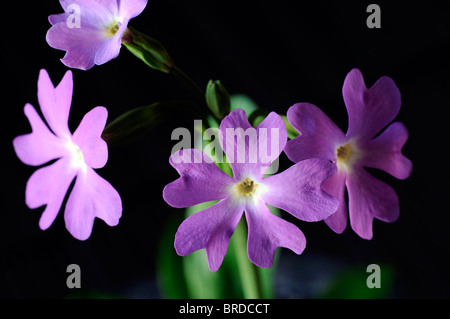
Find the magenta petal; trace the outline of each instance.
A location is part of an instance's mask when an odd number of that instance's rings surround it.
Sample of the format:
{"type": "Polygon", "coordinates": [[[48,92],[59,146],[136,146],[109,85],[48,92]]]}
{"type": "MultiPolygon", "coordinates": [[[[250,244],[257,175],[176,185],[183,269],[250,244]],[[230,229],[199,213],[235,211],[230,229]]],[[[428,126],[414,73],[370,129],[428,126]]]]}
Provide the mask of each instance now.
{"type": "Polygon", "coordinates": [[[406,179],[411,174],[413,163],[401,153],[402,148],[408,138],[408,132],[406,127],[400,122],[395,122],[388,127],[381,135],[368,143],[364,150],[365,156],[361,162],[362,166],[380,169],[399,179],[406,179]]]}
{"type": "Polygon", "coordinates": [[[331,160],[336,160],[336,155],[335,151],[337,145],[342,144],[345,139],[344,133],[316,106],[308,103],[298,103],[289,108],[287,115],[289,123],[302,134],[296,138],[288,142],[284,151],[291,160],[295,162],[310,158],[319,158],[331,160]]]}
{"type": "Polygon", "coordinates": [[[101,168],[106,164],[108,157],[108,151],[106,142],[101,137],[101,135],[105,126],[108,114],[106,108],[102,107],[97,107],[86,113],[77,129],[75,131],[73,135],[73,141],[80,149],[82,151],[85,163],[92,168],[101,168]]]}
{"type": "Polygon", "coordinates": [[[34,172],[27,182],[26,189],[26,204],[31,209],[37,208],[44,205],[47,205],[40,219],[39,224],[40,228],[44,230],[50,227],[57,215],[70,185],[74,178],[75,178],[76,172],[70,168],[69,162],[65,159],[61,159],[50,165],[42,168],[41,168],[34,172]]]}
{"type": "Polygon", "coordinates": [[[55,88],[46,70],[42,69],[40,72],[38,82],[38,100],[44,117],[52,131],[59,137],[69,139],[71,136],[68,126],[68,118],[72,99],[73,85],[72,71],[67,71],[59,84],[55,88]]]}
{"type": "Polygon", "coordinates": [[[82,240],[86,240],[91,234],[95,217],[102,219],[108,226],[114,226],[118,224],[122,213],[122,204],[120,196],[111,184],[97,174],[93,169],[86,167],[85,171],[80,171],[76,179],[75,185],[68,199],[64,215],[66,227],[71,234],[77,239],[82,240]]]}
{"type": "Polygon", "coordinates": [[[336,212],[331,215],[325,219],[325,223],[335,232],[339,234],[345,230],[347,224],[348,214],[346,202],[345,198],[346,182],[346,172],[338,172],[332,176],[322,184],[322,189],[327,193],[335,197],[339,200],[339,206],[336,212]]]}
{"type": "Polygon", "coordinates": [[[50,131],[32,105],[26,103],[24,110],[24,112],[30,123],[32,129],[32,133],[23,135],[16,137],[13,141],[14,150],[21,161],[27,165],[38,166],[48,162],[51,160],[59,158],[67,154],[67,149],[64,147],[63,142],[52,133],[50,131]]]}
{"type": "Polygon", "coordinates": [[[337,199],[324,192],[321,188],[322,183],[335,173],[337,169],[335,165],[326,160],[318,159],[308,159],[300,162],[292,166],[288,169],[276,175],[266,177],[263,182],[267,189],[263,196],[264,201],[268,204],[277,207],[286,211],[298,218],[305,221],[317,221],[325,219],[337,210],[339,203],[337,199]]]}
{"type": "Polygon", "coordinates": [[[187,218],[179,227],[175,236],[175,249],[180,256],[185,256],[197,250],[205,248],[209,267],[212,272],[217,271],[222,263],[224,257],[226,253],[229,241],[238,224],[243,212],[243,207],[239,205],[234,205],[230,199],[224,199],[216,204],[187,218]]]}
{"type": "Polygon", "coordinates": [[[348,74],[345,79],[343,87],[343,96],[347,108],[349,119],[349,126],[347,136],[352,137],[356,137],[368,139],[372,138],[393,120],[400,110],[401,102],[401,97],[399,89],[391,78],[384,76],[380,78],[372,87],[368,89],[365,84],[361,72],[357,69],[353,69],[348,74]]]}
{"type": "Polygon", "coordinates": [[[298,254],[302,253],[306,245],[306,240],[302,232],[294,225],[272,214],[266,204],[259,200],[255,205],[247,205],[245,213],[248,225],[248,237],[247,250],[250,261],[259,267],[268,268],[272,266],[275,252],[278,247],[284,247],[289,249],[298,254]]]}
{"type": "Polygon", "coordinates": [[[216,164],[205,154],[201,151],[196,149],[188,149],[186,150],[181,150],[173,154],[170,158],[170,164],[177,170],[181,177],[165,187],[163,191],[163,198],[169,205],[179,208],[187,207],[208,201],[219,200],[228,196],[228,192],[227,187],[234,182],[232,178],[218,168],[216,164]]]}
{"type": "Polygon", "coordinates": [[[395,222],[399,216],[399,203],[397,195],[394,189],[385,183],[375,178],[362,168],[356,168],[347,177],[347,187],[349,199],[349,207],[350,223],[353,230],[361,237],[365,239],[371,239],[373,235],[372,228],[373,218],[379,219],[385,222],[395,222]]]}

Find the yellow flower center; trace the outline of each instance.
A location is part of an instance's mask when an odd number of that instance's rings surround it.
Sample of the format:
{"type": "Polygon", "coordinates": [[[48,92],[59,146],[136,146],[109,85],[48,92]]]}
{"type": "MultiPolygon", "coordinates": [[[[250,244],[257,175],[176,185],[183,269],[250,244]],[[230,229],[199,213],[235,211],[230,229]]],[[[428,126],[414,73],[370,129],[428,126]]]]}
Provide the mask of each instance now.
{"type": "Polygon", "coordinates": [[[120,28],[121,23],[119,21],[115,20],[113,20],[111,24],[108,24],[105,28],[105,32],[107,37],[113,37],[116,35],[120,28]]]}
{"type": "Polygon", "coordinates": [[[352,151],[351,147],[347,144],[342,146],[341,146],[336,149],[336,153],[338,161],[347,161],[351,155],[352,153],[352,151]]]}
{"type": "Polygon", "coordinates": [[[255,191],[258,185],[252,180],[248,178],[245,179],[245,180],[238,184],[236,184],[236,190],[239,195],[244,196],[251,196],[255,191]]]}
{"type": "Polygon", "coordinates": [[[344,170],[349,171],[353,168],[352,167],[356,160],[360,157],[360,153],[355,142],[351,140],[348,144],[341,145],[336,148],[336,152],[337,164],[339,170],[344,170]]]}

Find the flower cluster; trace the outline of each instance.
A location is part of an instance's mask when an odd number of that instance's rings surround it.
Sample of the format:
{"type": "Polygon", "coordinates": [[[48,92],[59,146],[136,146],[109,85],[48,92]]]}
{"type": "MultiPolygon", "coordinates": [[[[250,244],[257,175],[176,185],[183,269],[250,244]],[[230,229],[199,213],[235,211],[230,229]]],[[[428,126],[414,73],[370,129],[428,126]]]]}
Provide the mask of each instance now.
{"type": "MultiPolygon", "coordinates": [[[[225,255],[228,242],[244,210],[248,225],[248,254],[251,261],[261,267],[270,267],[275,248],[279,246],[286,247],[299,254],[303,251],[306,241],[302,233],[291,224],[283,221],[270,213],[265,203],[283,209],[304,222],[324,220],[336,233],[342,233],[347,224],[347,205],[345,199],[345,187],[348,191],[350,222],[353,229],[361,238],[372,239],[372,224],[374,217],[386,222],[394,222],[399,217],[399,202],[395,191],[388,185],[370,175],[363,167],[379,168],[400,179],[405,179],[411,174],[412,162],[401,154],[401,150],[408,137],[408,132],[402,123],[396,122],[387,127],[383,134],[376,134],[394,119],[400,108],[400,93],[393,81],[387,77],[383,77],[371,88],[367,90],[359,69],[353,69],[344,80],[343,94],[349,116],[349,128],[346,135],[317,107],[308,103],[298,103],[289,108],[287,115],[290,124],[299,131],[301,135],[286,143],[287,132],[282,119],[273,112],[258,126],[279,130],[279,146],[295,164],[282,173],[263,178],[258,161],[253,165],[247,156],[242,164],[231,158],[233,179],[211,164],[179,164],[171,163],[182,177],[165,187],[163,195],[166,202],[175,207],[185,207],[212,200],[220,200],[217,204],[186,219],[177,231],[174,247],[181,256],[202,248],[206,249],[210,269],[215,272],[225,255]]],[[[234,111],[221,122],[220,129],[225,137],[225,128],[232,127],[247,130],[250,126],[243,111],[234,111]]],[[[186,150],[183,155],[189,159],[199,150],[186,150]]],[[[240,135],[241,143],[246,143],[248,155],[250,141],[246,141],[245,135],[240,135]]],[[[225,153],[229,158],[228,145],[226,140],[221,142],[225,153]]],[[[278,157],[279,153],[270,156],[278,157]]]]}
{"type": "MultiPolygon", "coordinates": [[[[289,141],[285,120],[272,111],[255,128],[250,124],[246,112],[240,109],[231,111],[228,93],[219,81],[209,83],[204,103],[219,121],[220,145],[231,168],[232,176],[228,175],[207,155],[197,149],[182,149],[173,154],[168,161],[181,177],[165,186],[162,193],[164,200],[173,207],[184,208],[205,202],[216,201],[212,206],[189,217],[179,226],[174,243],[177,254],[184,256],[200,249],[205,249],[210,270],[217,272],[226,254],[229,241],[244,214],[248,228],[247,253],[251,262],[260,267],[271,267],[277,247],[285,247],[300,255],[306,247],[306,238],[297,226],[271,213],[267,205],[279,208],[302,221],[311,222],[324,221],[335,233],[343,233],[349,216],[351,228],[363,239],[373,238],[373,219],[391,223],[399,217],[399,200],[393,188],[369,174],[364,168],[380,169],[399,179],[406,179],[412,172],[412,163],[400,152],[408,138],[406,126],[399,122],[391,123],[399,113],[401,102],[399,89],[390,77],[382,77],[372,87],[367,88],[360,70],[352,69],[344,80],[343,95],[348,114],[348,129],[345,134],[317,107],[308,103],[297,103],[287,110],[287,121],[301,134],[289,141]],[[266,170],[283,152],[295,163],[281,173],[270,175],[266,170]]],[[[40,229],[46,230],[53,223],[74,180],[74,185],[65,205],[64,217],[67,229],[76,239],[85,240],[90,236],[96,216],[112,227],[117,225],[122,213],[122,203],[118,192],[93,170],[104,167],[108,158],[107,143],[102,139],[108,114],[104,107],[96,107],[87,113],[73,134],[69,130],[68,121],[73,89],[72,72],[68,71],[58,86],[54,86],[45,70],[41,70],[38,81],[38,99],[44,121],[32,105],[26,104],[24,110],[33,132],[15,138],[13,144],[17,157],[27,165],[40,166],[51,161],[55,162],[35,171],[27,182],[25,193],[27,206],[32,209],[46,205],[39,222],[40,229]]],[[[67,51],[62,61],[68,67],[86,70],[105,63],[118,56],[122,43],[133,53],[153,68],[177,75],[191,88],[198,89],[173,63],[166,51],[157,41],[138,32],[127,30],[128,22],[144,10],[148,0],[60,0],[64,13],[49,16],[51,27],[46,35],[50,47],[67,51]]],[[[126,127],[135,130],[152,121],[140,118],[148,116],[145,108],[124,116],[113,124],[118,127],[128,120],[126,127]]]]}

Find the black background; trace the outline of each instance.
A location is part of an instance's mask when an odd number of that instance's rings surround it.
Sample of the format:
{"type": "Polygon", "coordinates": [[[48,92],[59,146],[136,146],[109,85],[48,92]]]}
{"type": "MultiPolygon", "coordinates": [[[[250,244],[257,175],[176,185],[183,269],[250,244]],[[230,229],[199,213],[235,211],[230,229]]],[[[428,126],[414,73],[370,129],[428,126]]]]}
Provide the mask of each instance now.
{"type": "MultiPolygon", "coordinates": [[[[374,221],[374,238],[370,241],[362,240],[348,227],[342,235],[336,235],[323,223],[307,223],[284,217],[300,226],[309,242],[301,257],[282,249],[277,296],[281,298],[315,297],[313,293],[301,288],[340,265],[390,264],[395,269],[395,288],[391,297],[408,298],[441,298],[450,296],[449,234],[448,183],[448,133],[449,51],[446,47],[450,40],[448,7],[422,3],[374,1],[381,6],[381,29],[369,29],[366,25],[368,1],[158,1],[150,1],[145,11],[128,24],[164,43],[177,65],[204,88],[209,79],[220,79],[231,94],[243,93],[253,98],[260,107],[283,113],[296,102],[309,102],[319,106],[345,131],[347,126],[347,115],[341,92],[344,78],[353,67],[361,69],[368,87],[384,74],[393,78],[402,93],[402,107],[397,119],[405,123],[411,134],[402,152],[415,163],[410,179],[401,182],[384,173],[374,173],[395,188],[400,198],[401,214],[397,222],[390,224],[374,221]],[[307,265],[318,265],[313,272],[307,265]]],[[[194,128],[192,115],[180,113],[131,144],[109,148],[109,162],[99,173],[121,193],[124,211],[119,225],[112,228],[97,219],[91,236],[85,243],[72,238],[65,228],[62,210],[49,230],[41,231],[37,224],[43,209],[29,210],[24,203],[25,183],[35,168],[24,165],[15,155],[12,145],[13,137],[31,131],[22,108],[28,102],[37,107],[36,84],[40,68],[47,69],[54,83],[59,83],[67,69],[59,60],[65,53],[49,47],[44,39],[49,26],[47,15],[63,12],[57,0],[25,3],[8,1],[2,11],[2,158],[0,222],[0,298],[63,298],[75,293],[66,287],[66,266],[75,262],[82,268],[82,292],[98,291],[125,298],[160,298],[155,272],[158,241],[171,216],[183,214],[182,210],[171,209],[161,197],[163,187],[178,177],[167,161],[174,142],[169,137],[175,127],[194,128]]],[[[154,102],[180,98],[194,100],[192,94],[173,77],[150,69],[123,48],[118,58],[88,71],[74,70],[74,95],[69,123],[73,132],[84,114],[97,105],[107,106],[110,121],[129,109],[154,102]]],[[[289,163],[285,157],[282,162],[285,169],[289,163]]]]}

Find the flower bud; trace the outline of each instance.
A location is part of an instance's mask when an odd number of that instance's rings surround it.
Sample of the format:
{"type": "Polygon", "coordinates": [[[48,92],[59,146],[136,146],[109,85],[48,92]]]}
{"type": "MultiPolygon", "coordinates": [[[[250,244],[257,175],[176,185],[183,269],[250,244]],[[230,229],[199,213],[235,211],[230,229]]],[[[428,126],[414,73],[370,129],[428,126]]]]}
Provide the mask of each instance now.
{"type": "Polygon", "coordinates": [[[124,34],[122,38],[122,42],[129,51],[144,62],[149,66],[153,68],[164,72],[168,74],[173,66],[173,61],[162,44],[156,40],[130,27],[128,27],[124,34]]]}
{"type": "Polygon", "coordinates": [[[230,111],[230,96],[228,92],[224,86],[223,86],[219,80],[214,81],[210,80],[207,86],[206,93],[206,101],[209,108],[214,115],[218,119],[223,119],[230,111]]]}

